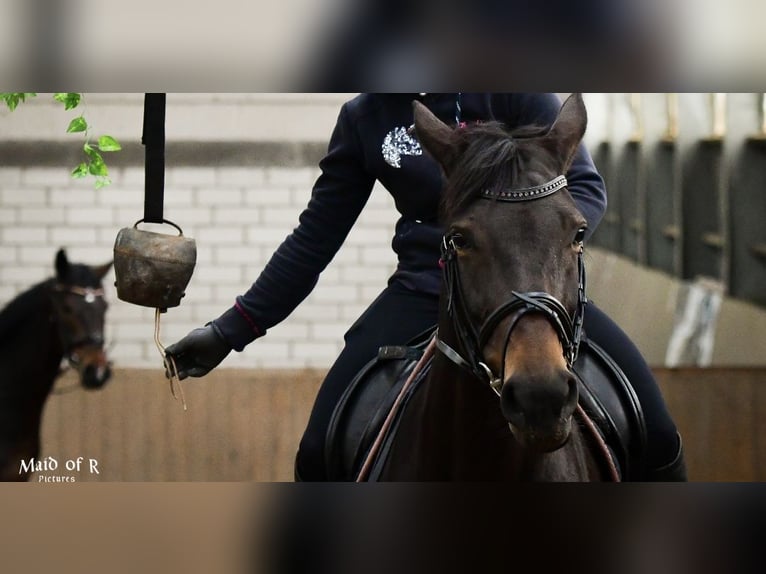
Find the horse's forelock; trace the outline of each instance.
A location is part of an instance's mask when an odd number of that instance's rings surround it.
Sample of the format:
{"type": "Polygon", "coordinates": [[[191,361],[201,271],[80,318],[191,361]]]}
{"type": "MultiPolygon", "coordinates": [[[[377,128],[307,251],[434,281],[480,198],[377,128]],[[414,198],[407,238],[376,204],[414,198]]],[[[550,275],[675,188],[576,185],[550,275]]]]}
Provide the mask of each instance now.
{"type": "Polygon", "coordinates": [[[459,151],[459,159],[450,172],[442,203],[442,215],[448,216],[462,209],[487,187],[500,188],[508,188],[514,186],[533,158],[533,147],[527,144],[528,140],[545,135],[548,129],[535,126],[528,126],[509,132],[501,122],[488,122],[468,125],[453,132],[453,144],[459,151]]]}

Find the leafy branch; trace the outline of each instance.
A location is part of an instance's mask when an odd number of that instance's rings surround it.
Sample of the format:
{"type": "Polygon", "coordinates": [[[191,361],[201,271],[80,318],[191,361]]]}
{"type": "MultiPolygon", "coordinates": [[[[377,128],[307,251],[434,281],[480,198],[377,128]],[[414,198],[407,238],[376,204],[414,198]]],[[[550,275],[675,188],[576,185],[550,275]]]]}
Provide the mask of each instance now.
{"type": "MultiPolygon", "coordinates": [[[[83,148],[86,159],[71,171],[72,178],[83,178],[89,175],[96,177],[95,186],[97,190],[111,184],[106,163],[103,158],[102,153],[119,151],[122,147],[114,137],[107,135],[99,136],[95,145],[90,139],[90,127],[84,116],[80,115],[71,120],[67,128],[67,133],[83,133],[85,137],[83,148]]],[[[55,93],[52,99],[63,104],[65,111],[77,108],[82,102],[82,93],[55,93]]],[[[0,93],[0,101],[4,101],[11,111],[15,110],[19,103],[24,102],[29,98],[36,97],[36,93],[0,93]]]]}

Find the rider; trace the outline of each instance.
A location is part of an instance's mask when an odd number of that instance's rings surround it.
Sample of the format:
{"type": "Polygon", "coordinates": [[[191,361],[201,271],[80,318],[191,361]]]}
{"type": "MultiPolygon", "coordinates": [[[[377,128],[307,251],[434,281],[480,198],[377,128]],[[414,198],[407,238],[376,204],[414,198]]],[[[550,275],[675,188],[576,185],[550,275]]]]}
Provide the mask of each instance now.
{"type": "MultiPolygon", "coordinates": [[[[319,276],[341,246],[368,199],[376,179],[392,194],[400,216],[392,243],[399,264],[382,292],[345,334],[345,346],[321,385],[296,460],[296,478],[303,480],[326,480],[323,454],[326,431],[333,408],[357,372],[376,355],[380,345],[402,345],[437,323],[441,273],[438,265],[440,242],[443,232],[437,221],[442,175],[436,162],[425,154],[407,129],[413,124],[412,99],[418,99],[443,121],[451,123],[497,120],[512,128],[528,125],[551,125],[562,103],[555,94],[362,94],[343,104],[309,202],[292,234],[283,242],[249,290],[236,298],[234,305],[218,317],[166,349],[174,357],[180,378],[204,376],[224,359],[232,349],[239,351],[287,317],[313,289],[319,276]]],[[[644,408],[648,438],[648,480],[685,480],[682,443],[649,367],[627,335],[593,303],[588,304],[583,325],[587,336],[606,350],[629,377],[644,408]]],[[[605,186],[582,143],[567,175],[568,189],[587,222],[590,236],[606,210],[605,186]]]]}

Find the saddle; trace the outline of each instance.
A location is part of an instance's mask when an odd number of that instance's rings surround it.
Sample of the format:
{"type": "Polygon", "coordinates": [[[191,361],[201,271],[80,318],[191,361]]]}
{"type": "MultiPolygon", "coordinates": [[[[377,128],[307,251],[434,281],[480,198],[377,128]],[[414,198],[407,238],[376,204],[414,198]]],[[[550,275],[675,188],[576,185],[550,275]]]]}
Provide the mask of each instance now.
{"type": "MultiPolygon", "coordinates": [[[[382,346],[377,356],[360,371],[346,390],[336,406],[329,424],[325,444],[325,460],[328,479],[334,481],[351,481],[355,480],[397,397],[434,333],[432,328],[417,337],[406,346],[382,346]]],[[[646,430],[644,416],[635,391],[618,365],[595,343],[583,337],[574,370],[578,381],[580,405],[594,423],[604,442],[611,452],[622,481],[641,481],[645,476],[646,430]]],[[[397,431],[399,421],[409,402],[428,375],[430,362],[419,374],[402,399],[401,406],[385,436],[375,464],[367,479],[374,481],[378,476],[397,431]]]]}

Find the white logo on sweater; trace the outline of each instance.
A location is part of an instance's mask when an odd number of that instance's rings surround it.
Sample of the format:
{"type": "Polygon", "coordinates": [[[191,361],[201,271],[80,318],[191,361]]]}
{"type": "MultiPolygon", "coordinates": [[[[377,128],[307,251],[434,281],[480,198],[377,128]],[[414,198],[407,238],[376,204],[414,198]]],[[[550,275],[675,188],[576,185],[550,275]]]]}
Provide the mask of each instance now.
{"type": "Polygon", "coordinates": [[[389,132],[385,137],[382,146],[382,153],[385,160],[388,164],[395,168],[401,168],[401,156],[418,156],[422,155],[422,149],[420,145],[408,132],[408,128],[404,127],[397,127],[389,132]]]}

